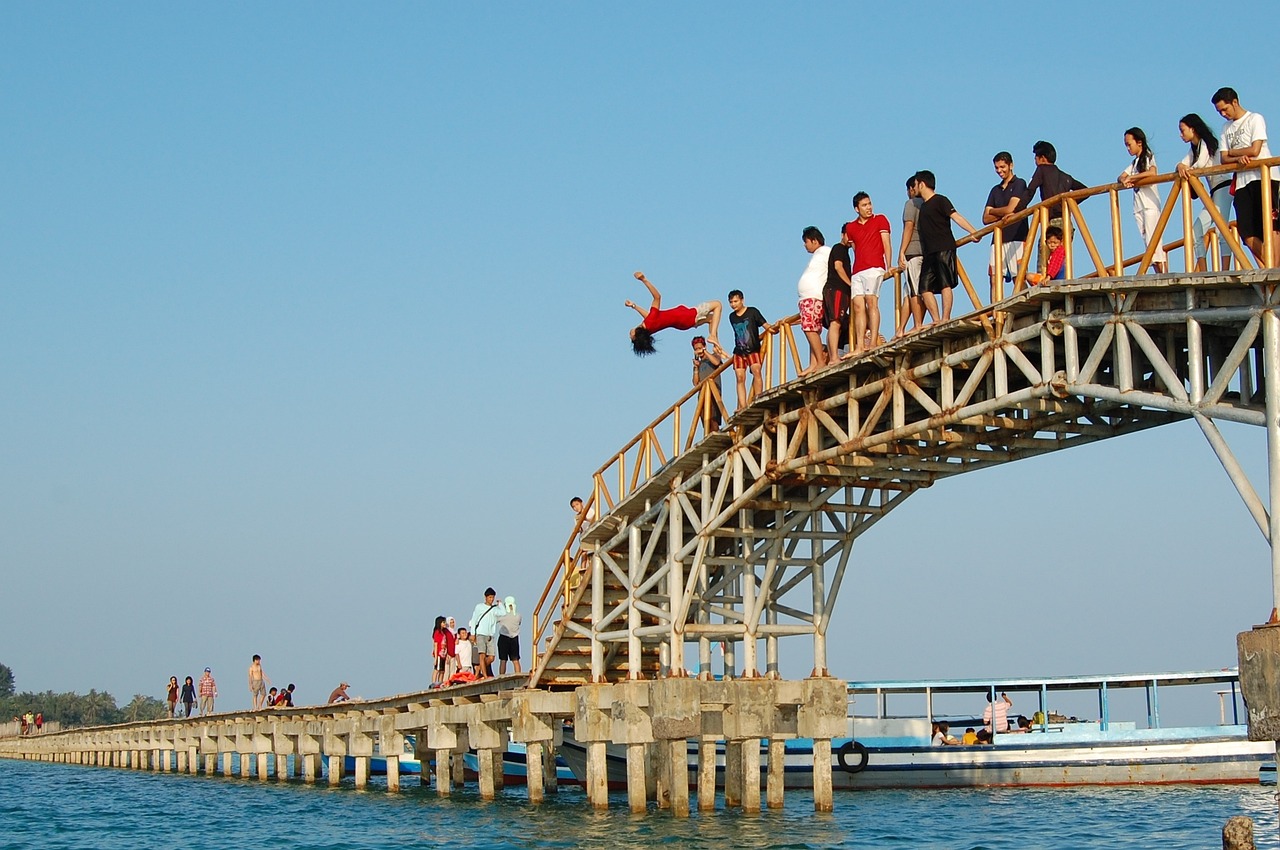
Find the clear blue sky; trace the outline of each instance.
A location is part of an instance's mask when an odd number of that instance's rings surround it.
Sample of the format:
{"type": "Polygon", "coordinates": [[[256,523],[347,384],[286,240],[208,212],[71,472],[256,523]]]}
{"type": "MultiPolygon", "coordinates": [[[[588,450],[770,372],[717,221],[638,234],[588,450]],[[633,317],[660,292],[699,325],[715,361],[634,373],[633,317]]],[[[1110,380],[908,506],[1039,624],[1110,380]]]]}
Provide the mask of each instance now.
{"type": "MultiPolygon", "coordinates": [[[[626,348],[639,267],[675,301],[695,302],[739,287],[771,319],[794,311],[805,224],[834,233],[862,188],[897,225],[905,176],[929,167],[963,214],[977,222],[1000,148],[1029,176],[1033,141],[1055,141],[1063,167],[1090,185],[1112,180],[1128,162],[1120,136],[1131,124],[1145,127],[1165,171],[1184,153],[1175,122],[1191,110],[1219,123],[1207,99],[1220,84],[1238,87],[1245,105],[1280,123],[1269,3],[1208,23],[1212,9],[1190,3],[985,6],[930,2],[885,10],[864,6],[512,4],[1,4],[0,47],[0,661],[14,667],[20,688],[162,694],[166,678],[214,667],[228,708],[248,704],[243,671],[256,651],[276,682],[298,682],[304,701],[320,699],[342,678],[365,697],[417,689],[428,681],[428,629],[436,612],[465,618],[487,583],[531,609],[569,529],[568,496],[587,491],[590,473],[688,385],[687,337],[663,338],[659,356],[640,362],[626,348]]],[[[1063,674],[1233,665],[1235,635],[1270,611],[1268,549],[1195,426],[1177,426],[946,482],[918,495],[859,543],[832,633],[833,672],[846,678],[1063,674]]],[[[1247,467],[1262,486],[1263,435],[1227,427],[1247,467]]],[[[795,638],[785,673],[804,675],[809,642],[795,638]]]]}

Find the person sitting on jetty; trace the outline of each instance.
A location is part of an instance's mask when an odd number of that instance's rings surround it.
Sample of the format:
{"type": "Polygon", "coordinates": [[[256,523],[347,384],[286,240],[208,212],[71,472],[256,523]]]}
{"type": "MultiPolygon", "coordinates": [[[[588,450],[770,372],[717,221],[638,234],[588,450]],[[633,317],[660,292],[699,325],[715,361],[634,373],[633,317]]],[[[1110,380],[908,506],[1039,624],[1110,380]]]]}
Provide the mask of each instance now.
{"type": "Polygon", "coordinates": [[[934,747],[943,746],[952,746],[959,745],[960,741],[949,735],[949,723],[942,721],[937,721],[932,724],[933,730],[930,745],[934,747]]]}
{"type": "Polygon", "coordinates": [[[265,707],[274,707],[278,696],[278,689],[274,686],[269,689],[265,699],[265,707]]]}
{"type": "Polygon", "coordinates": [[[1007,694],[1002,692],[999,699],[995,701],[993,707],[990,692],[987,696],[987,704],[983,714],[983,720],[986,730],[995,734],[1004,733],[1009,730],[1008,711],[1013,705],[1007,694]]]}
{"type": "Polygon", "coordinates": [[[330,703],[350,702],[350,697],[347,692],[349,684],[345,682],[341,682],[338,687],[333,690],[329,696],[327,702],[330,703]]]}
{"type": "Polygon", "coordinates": [[[294,707],[293,696],[295,687],[292,682],[287,687],[279,691],[272,705],[276,707],[294,707]]]}
{"type": "Polygon", "coordinates": [[[651,306],[647,312],[628,299],[623,304],[637,311],[642,316],[642,323],[630,331],[633,352],[639,357],[655,353],[654,336],[657,332],[669,328],[688,330],[704,324],[708,326],[708,337],[714,345],[719,346],[718,331],[723,304],[717,300],[704,301],[693,307],[682,305],[665,310],[661,309],[661,293],[646,277],[642,271],[636,271],[633,276],[645,285],[652,297],[651,306]]]}

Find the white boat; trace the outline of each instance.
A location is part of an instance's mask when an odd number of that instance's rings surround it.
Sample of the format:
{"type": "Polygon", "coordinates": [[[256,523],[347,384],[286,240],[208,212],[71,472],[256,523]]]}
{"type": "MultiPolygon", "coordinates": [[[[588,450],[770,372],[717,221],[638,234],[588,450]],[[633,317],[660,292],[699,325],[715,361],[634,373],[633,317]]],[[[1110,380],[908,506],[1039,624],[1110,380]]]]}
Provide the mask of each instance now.
{"type": "MultiPolygon", "coordinates": [[[[1024,679],[851,682],[847,737],[833,740],[833,786],[846,789],[994,787],[1200,783],[1211,784],[1275,781],[1275,743],[1248,741],[1247,727],[1240,723],[1237,670],[1141,675],[1024,679]],[[993,743],[964,746],[930,746],[934,721],[948,722],[957,739],[964,728],[983,729],[982,712],[945,714],[947,708],[985,706],[989,696],[998,701],[1005,692],[1011,696],[1010,727],[1020,709],[1036,718],[1026,732],[995,731],[993,743]],[[1200,701],[1218,699],[1218,724],[1163,726],[1160,721],[1160,702],[1173,689],[1195,690],[1200,701]],[[1131,700],[1145,693],[1147,725],[1111,718],[1111,707],[1126,693],[1131,700]],[[1050,701],[1071,702],[1097,706],[1097,719],[1082,720],[1055,710],[1050,701]]],[[[812,740],[785,740],[784,786],[812,788],[812,740]]],[[[626,787],[625,748],[606,746],[607,781],[614,788],[626,787]]],[[[585,778],[585,749],[566,732],[562,753],[578,778],[585,778]]],[[[691,742],[689,753],[690,784],[697,786],[696,743],[691,742]]],[[[717,745],[717,786],[724,782],[724,746],[717,745]]],[[[767,768],[767,742],[762,742],[762,774],[767,768]]],[[[1200,705],[1202,717],[1210,706],[1200,705]]]]}

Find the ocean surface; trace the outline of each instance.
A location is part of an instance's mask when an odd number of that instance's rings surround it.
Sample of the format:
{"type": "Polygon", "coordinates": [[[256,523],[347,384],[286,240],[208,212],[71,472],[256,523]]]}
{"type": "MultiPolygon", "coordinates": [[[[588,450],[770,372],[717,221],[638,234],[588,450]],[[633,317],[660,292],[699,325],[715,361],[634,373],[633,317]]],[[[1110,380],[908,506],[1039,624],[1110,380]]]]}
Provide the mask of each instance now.
{"type": "Polygon", "coordinates": [[[483,803],[471,786],[443,801],[412,777],[395,796],[376,784],[364,791],[249,779],[139,773],[122,770],[0,760],[0,850],[35,848],[315,848],[319,850],[381,850],[404,847],[495,848],[622,848],[662,846],[740,850],[747,848],[995,848],[1084,850],[1122,847],[1201,850],[1221,847],[1221,826],[1232,815],[1252,816],[1258,848],[1278,848],[1276,789],[1253,786],[869,792],[836,794],[834,815],[815,815],[810,794],[788,792],[785,809],[753,815],[721,810],[680,820],[655,809],[640,817],[626,811],[625,796],[614,796],[609,811],[593,812],[579,789],[565,789],[540,807],[527,804],[523,787],[505,788],[495,802],[483,803]]]}

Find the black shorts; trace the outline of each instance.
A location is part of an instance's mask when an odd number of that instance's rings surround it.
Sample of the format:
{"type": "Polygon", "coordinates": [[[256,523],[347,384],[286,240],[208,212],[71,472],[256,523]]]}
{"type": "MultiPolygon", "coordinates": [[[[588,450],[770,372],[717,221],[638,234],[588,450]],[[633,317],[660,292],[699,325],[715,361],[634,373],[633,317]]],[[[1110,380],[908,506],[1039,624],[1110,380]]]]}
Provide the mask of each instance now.
{"type": "Polygon", "coordinates": [[[434,670],[441,672],[446,671],[447,657],[436,657],[434,665],[434,670]]]}
{"type": "Polygon", "coordinates": [[[823,317],[823,327],[829,327],[832,322],[839,323],[843,326],[847,326],[851,299],[851,289],[849,285],[840,282],[835,284],[830,283],[824,284],[823,297],[824,310],[823,317]]]}
{"type": "Polygon", "coordinates": [[[499,635],[497,640],[498,658],[501,661],[520,661],[520,657],[519,640],[518,636],[513,636],[499,635]]]}
{"type": "Polygon", "coordinates": [[[919,289],[921,293],[928,292],[939,294],[946,289],[954,289],[959,283],[954,249],[924,254],[922,259],[919,289]]]}
{"type": "MultiPolygon", "coordinates": [[[[1262,208],[1262,196],[1261,191],[1264,184],[1261,180],[1256,180],[1236,190],[1234,197],[1234,206],[1239,234],[1242,239],[1263,237],[1262,208]]],[[[1277,218],[1277,202],[1280,202],[1280,182],[1269,180],[1271,188],[1272,220],[1272,229],[1280,232],[1280,218],[1277,218]]]]}

